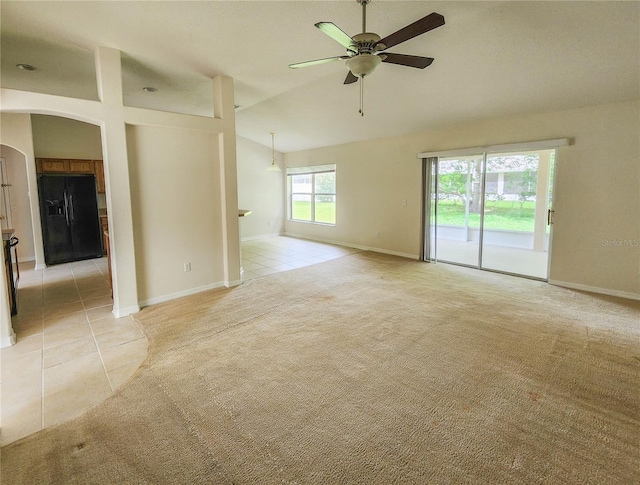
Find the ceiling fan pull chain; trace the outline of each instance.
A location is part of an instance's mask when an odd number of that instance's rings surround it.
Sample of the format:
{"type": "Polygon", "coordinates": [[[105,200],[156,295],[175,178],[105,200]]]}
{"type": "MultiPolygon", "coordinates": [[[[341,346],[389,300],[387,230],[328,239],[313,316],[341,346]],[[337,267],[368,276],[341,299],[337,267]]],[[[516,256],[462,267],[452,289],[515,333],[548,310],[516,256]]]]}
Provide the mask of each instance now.
{"type": "Polygon", "coordinates": [[[360,107],[359,112],[363,118],[364,115],[363,107],[364,93],[364,77],[366,76],[362,76],[360,80],[360,107]]]}

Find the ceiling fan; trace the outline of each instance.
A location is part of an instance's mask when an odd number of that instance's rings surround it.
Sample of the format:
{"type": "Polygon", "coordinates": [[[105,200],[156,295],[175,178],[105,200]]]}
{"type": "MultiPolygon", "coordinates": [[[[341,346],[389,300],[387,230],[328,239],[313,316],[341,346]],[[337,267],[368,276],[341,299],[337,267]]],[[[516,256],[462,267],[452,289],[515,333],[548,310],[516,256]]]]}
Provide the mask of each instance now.
{"type": "Polygon", "coordinates": [[[380,63],[384,62],[422,69],[426,68],[433,62],[434,58],[385,52],[388,49],[445,24],[444,16],[434,12],[411,24],[383,38],[376,34],[366,31],[366,6],[372,0],[356,0],[362,7],[362,32],[351,37],[331,22],[319,22],[315,24],[316,27],[347,49],[346,55],[332,57],[291,64],[288,66],[293,69],[332,62],[345,59],[349,72],[343,84],[351,84],[371,74],[380,63]]]}

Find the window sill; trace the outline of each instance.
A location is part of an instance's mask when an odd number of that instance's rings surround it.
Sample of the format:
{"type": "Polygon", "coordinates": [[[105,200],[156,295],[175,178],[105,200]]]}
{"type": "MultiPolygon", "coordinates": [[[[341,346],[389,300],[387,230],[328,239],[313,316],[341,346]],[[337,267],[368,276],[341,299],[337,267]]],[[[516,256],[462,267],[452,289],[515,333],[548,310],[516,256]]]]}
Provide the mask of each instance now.
{"type": "Polygon", "coordinates": [[[319,225],[322,226],[334,227],[337,225],[334,223],[328,223],[309,221],[292,219],[288,219],[288,222],[302,223],[307,224],[319,225]]]}

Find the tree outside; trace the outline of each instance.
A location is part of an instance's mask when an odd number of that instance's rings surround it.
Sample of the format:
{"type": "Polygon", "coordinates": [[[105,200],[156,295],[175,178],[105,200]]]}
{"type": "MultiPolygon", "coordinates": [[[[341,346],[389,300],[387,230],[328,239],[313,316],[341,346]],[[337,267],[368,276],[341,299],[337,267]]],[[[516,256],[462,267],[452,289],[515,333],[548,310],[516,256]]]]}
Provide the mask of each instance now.
{"type": "MultiPolygon", "coordinates": [[[[487,158],[487,167],[484,209],[484,228],[533,232],[535,223],[535,196],[537,189],[537,180],[539,156],[535,154],[520,154],[504,156],[492,156],[487,158]]],[[[482,160],[477,159],[445,159],[440,162],[439,182],[438,223],[444,225],[478,227],[480,222],[480,213],[483,208],[481,188],[482,180],[482,160]]]]}

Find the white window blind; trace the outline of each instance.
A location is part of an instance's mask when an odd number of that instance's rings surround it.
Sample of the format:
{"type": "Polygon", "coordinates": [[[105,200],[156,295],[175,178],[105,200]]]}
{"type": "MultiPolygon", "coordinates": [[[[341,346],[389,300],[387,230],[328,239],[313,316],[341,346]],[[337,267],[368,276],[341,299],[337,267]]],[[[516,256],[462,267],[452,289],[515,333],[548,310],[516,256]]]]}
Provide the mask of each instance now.
{"type": "Polygon", "coordinates": [[[333,172],[337,169],[335,164],[327,164],[325,165],[308,166],[300,167],[287,167],[287,175],[298,175],[320,173],[333,172]]]}

